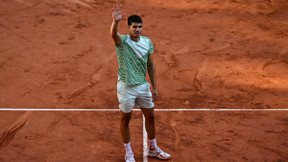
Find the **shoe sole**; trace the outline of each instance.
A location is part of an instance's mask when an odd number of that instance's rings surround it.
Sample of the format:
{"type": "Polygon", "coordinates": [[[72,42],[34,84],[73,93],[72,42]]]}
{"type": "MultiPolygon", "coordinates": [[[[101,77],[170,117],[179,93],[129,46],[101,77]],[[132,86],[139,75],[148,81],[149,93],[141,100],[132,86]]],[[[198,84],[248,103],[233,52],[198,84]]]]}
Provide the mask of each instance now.
{"type": "Polygon", "coordinates": [[[171,157],[167,158],[162,158],[157,156],[149,155],[148,156],[148,157],[161,159],[162,160],[167,160],[171,159],[171,157]]]}

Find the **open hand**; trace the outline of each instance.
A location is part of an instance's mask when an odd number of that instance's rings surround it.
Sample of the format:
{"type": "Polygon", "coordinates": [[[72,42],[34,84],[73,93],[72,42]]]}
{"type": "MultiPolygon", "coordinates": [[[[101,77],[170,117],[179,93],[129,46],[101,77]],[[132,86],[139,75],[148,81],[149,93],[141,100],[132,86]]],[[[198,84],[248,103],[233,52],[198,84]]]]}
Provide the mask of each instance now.
{"type": "Polygon", "coordinates": [[[122,15],[121,11],[122,5],[116,4],[115,4],[112,9],[112,17],[114,21],[119,21],[123,19],[126,14],[127,13],[123,13],[122,15]]]}

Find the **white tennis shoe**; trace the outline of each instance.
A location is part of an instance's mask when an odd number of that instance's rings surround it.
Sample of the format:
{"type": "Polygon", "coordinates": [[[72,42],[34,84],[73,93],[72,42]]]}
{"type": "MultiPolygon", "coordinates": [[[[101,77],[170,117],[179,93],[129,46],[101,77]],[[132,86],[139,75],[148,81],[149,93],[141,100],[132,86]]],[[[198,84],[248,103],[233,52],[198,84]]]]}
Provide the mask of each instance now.
{"type": "Polygon", "coordinates": [[[149,149],[149,153],[148,156],[150,157],[154,157],[160,159],[167,160],[171,158],[171,155],[167,153],[166,153],[159,148],[158,146],[157,148],[152,150],[153,149],[149,149]]]}
{"type": "Polygon", "coordinates": [[[133,152],[130,152],[126,153],[125,157],[125,161],[128,162],[135,162],[134,156],[133,152]]]}

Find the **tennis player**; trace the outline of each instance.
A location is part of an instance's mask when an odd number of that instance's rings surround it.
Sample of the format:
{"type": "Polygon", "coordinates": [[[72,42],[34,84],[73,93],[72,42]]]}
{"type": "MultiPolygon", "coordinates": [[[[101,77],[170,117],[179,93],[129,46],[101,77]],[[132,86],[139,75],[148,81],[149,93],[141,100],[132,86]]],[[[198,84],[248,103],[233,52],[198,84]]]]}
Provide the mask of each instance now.
{"type": "Polygon", "coordinates": [[[112,15],[113,21],[111,26],[110,33],[115,43],[119,69],[118,73],[117,94],[121,116],[120,125],[120,129],[122,140],[124,144],[126,152],[125,157],[126,162],[133,162],[135,161],[133,152],[131,148],[129,123],[132,116],[132,110],[135,105],[140,108],[145,117],[145,127],[148,135],[149,143],[149,152],[148,156],[166,160],[170,158],[170,154],[164,152],[157,146],[156,141],[154,109],[154,105],[153,101],[157,100],[158,95],[155,76],[155,68],[153,63],[152,54],[154,51],[153,45],[151,41],[148,37],[141,36],[142,28],[142,18],[136,15],[132,15],[128,17],[128,27],[129,35],[120,35],[118,32],[118,25],[125,15],[121,10],[121,5],[115,4],[112,9],[112,15]],[[150,85],[145,78],[146,78],[147,69],[152,86],[152,94],[150,90],[150,85]]]}

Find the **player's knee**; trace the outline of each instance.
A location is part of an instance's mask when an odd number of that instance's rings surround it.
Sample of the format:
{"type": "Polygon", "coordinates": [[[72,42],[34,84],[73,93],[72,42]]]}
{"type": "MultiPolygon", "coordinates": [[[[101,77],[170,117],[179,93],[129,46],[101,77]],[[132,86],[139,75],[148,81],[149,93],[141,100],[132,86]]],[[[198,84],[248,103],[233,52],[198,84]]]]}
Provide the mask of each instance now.
{"type": "Polygon", "coordinates": [[[131,115],[132,117],[131,113],[122,113],[121,116],[121,123],[126,125],[127,123],[128,125],[131,119],[131,115]]]}

